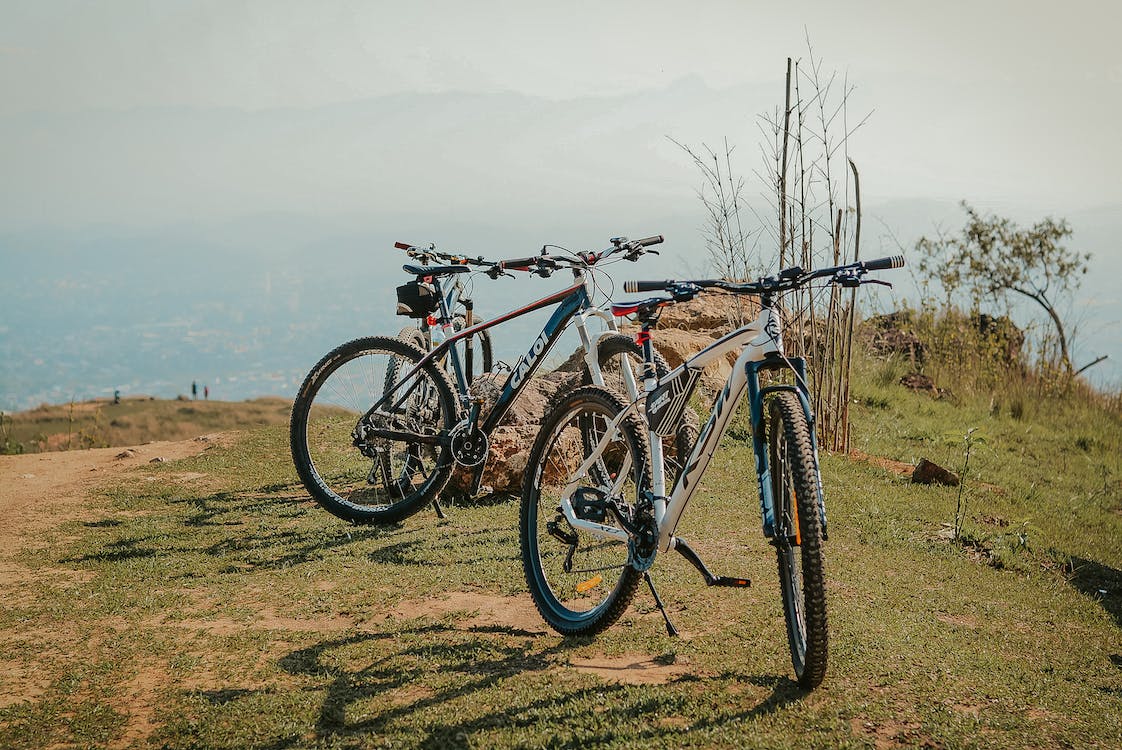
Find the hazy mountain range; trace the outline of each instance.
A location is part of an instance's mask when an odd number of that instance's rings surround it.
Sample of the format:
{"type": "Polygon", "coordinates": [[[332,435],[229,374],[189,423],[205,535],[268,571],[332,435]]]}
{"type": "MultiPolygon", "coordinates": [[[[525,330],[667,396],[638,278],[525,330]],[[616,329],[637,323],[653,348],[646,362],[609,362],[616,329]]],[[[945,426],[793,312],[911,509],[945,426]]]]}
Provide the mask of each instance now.
{"type": "MultiPolygon", "coordinates": [[[[406,320],[393,318],[392,290],[402,279],[395,239],[496,256],[532,254],[547,241],[576,249],[602,249],[611,235],[667,234],[663,255],[614,269],[620,279],[705,272],[700,231],[705,218],[696,194],[700,179],[689,159],[666,136],[696,146],[728,136],[760,214],[756,113],[773,108],[778,91],[742,87],[718,92],[688,78],[669,88],[641,95],[556,101],[513,94],[396,95],[354,103],[288,110],[176,109],[20,114],[0,118],[0,409],[113,393],[113,388],[168,397],[189,391],[191,380],[209,384],[215,398],[292,394],[306,371],[328,348],[358,334],[394,332],[406,320]]],[[[1122,311],[1116,278],[1122,271],[1122,207],[1112,206],[1065,211],[1076,230],[1072,245],[1097,254],[1075,313],[1084,319],[1077,362],[1110,352],[1111,366],[1097,368],[1100,382],[1122,382],[1122,311]]],[[[952,231],[962,223],[951,179],[932,177],[934,198],[923,198],[924,185],[885,184],[897,170],[857,134],[850,145],[867,193],[864,256],[895,253],[939,224],[952,231]]],[[[476,290],[484,316],[559,287],[565,279],[489,282],[476,290]]],[[[510,360],[523,351],[538,318],[501,329],[499,353],[510,360]]],[[[1027,223],[1050,210],[1047,205],[1009,205],[961,195],[1027,223]]],[[[771,267],[775,252],[763,243],[761,266],[771,267]]]]}

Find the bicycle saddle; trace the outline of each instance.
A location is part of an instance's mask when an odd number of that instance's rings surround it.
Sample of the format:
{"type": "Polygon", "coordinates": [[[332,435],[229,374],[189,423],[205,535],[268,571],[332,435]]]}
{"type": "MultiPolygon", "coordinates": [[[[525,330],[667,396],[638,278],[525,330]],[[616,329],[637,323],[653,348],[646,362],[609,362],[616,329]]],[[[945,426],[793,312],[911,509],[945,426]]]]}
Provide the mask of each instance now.
{"type": "Polygon", "coordinates": [[[657,297],[629,302],[613,302],[611,305],[611,311],[614,316],[619,317],[638,313],[642,311],[650,311],[673,301],[672,299],[665,297],[657,297]]]}
{"type": "Polygon", "coordinates": [[[419,276],[443,276],[461,273],[469,273],[472,269],[465,265],[422,266],[413,264],[405,264],[402,269],[407,273],[419,276]]]}

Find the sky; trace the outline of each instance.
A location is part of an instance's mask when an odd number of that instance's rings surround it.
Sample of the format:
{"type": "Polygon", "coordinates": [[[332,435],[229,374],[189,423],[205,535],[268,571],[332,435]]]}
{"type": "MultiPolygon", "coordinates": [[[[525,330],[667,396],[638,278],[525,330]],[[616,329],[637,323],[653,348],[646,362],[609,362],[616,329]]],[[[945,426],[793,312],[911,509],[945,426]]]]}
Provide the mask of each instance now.
{"type": "Polygon", "coordinates": [[[960,221],[959,200],[1030,223],[1047,214],[1072,217],[1077,239],[1097,242],[1087,309],[1104,310],[1085,329],[1122,353],[1122,310],[1112,272],[1122,273],[1122,245],[1108,241],[1122,226],[1122,146],[1115,133],[1122,118],[1122,49],[1116,41],[1122,6],[1104,1],[797,2],[624,0],[613,2],[338,2],[0,1],[0,235],[20,240],[0,246],[0,275],[7,254],[89,238],[93,248],[129,239],[169,258],[183,254],[185,232],[240,253],[253,242],[286,243],[308,234],[413,231],[400,239],[456,244],[458,236],[493,239],[507,233],[512,256],[545,241],[573,241],[592,249],[614,234],[694,233],[701,223],[697,172],[668,136],[689,145],[735,143],[739,170],[750,179],[758,166],[758,115],[781,104],[785,58],[816,58],[852,90],[846,117],[870,117],[850,139],[867,207],[908,225],[895,227],[905,243],[939,223],[960,221]]]}
{"type": "MultiPolygon", "coordinates": [[[[868,158],[870,197],[901,196],[1017,203],[1058,211],[1122,203],[1122,151],[1112,125],[1122,120],[1122,56],[1115,38],[1122,11],[1116,3],[1019,1],[877,2],[666,2],[332,2],[73,2],[4,0],[0,40],[0,118],[43,112],[90,119],[106,111],[127,113],[163,108],[229,108],[254,112],[313,108],[401,93],[508,92],[555,100],[624,95],[657,89],[694,75],[712,89],[758,84],[777,88],[786,56],[806,57],[808,37],[817,56],[855,85],[853,112],[876,111],[859,136],[877,148],[868,158]]],[[[755,135],[743,122],[715,123],[713,131],[746,139],[755,135]]],[[[4,179],[20,183],[35,167],[31,164],[4,179]]]]}

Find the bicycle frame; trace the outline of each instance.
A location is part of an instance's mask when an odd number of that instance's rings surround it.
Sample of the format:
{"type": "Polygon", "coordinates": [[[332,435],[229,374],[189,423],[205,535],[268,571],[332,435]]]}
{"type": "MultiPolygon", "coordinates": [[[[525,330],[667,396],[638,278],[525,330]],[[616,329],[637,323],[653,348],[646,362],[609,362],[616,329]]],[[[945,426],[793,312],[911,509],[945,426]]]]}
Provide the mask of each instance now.
{"type": "MultiPolygon", "coordinates": [[[[688,359],[664,377],[661,382],[670,382],[689,373],[695,379],[706,366],[739,347],[741,351],[723,388],[717,396],[713,409],[686,461],[685,467],[667,498],[666,494],[661,438],[652,428],[648,434],[652,462],[654,513],[659,532],[659,551],[666,552],[674,547],[676,529],[728,427],[740,399],[748,392],[764,536],[774,537],[774,503],[772,495],[769,459],[764,438],[764,401],[769,393],[788,389],[798,394],[810,427],[819,494],[823,498],[816,439],[803,358],[787,358],[783,353],[781,319],[773,308],[765,303],[754,321],[716,341],[688,359]],[[775,385],[760,388],[759,373],[766,370],[789,368],[796,372],[795,385],[775,385]]],[[[570,499],[580,481],[572,478],[562,492],[561,509],[569,524],[601,537],[627,541],[627,532],[620,528],[578,518],[570,499]]],[[[645,403],[645,399],[636,399],[612,421],[591,453],[574,473],[575,478],[587,473],[617,433],[616,427],[628,415],[645,403]]],[[[621,469],[609,496],[618,494],[628,472],[621,469]]],[[[660,383],[653,376],[644,380],[647,395],[660,383]]],[[[825,529],[824,498],[820,504],[820,515],[825,529]]]]}
{"type": "MultiPolygon", "coordinates": [[[[501,421],[568,325],[575,318],[587,365],[595,384],[604,385],[596,352],[596,344],[589,335],[586,322],[591,316],[606,320],[608,328],[601,336],[615,332],[614,317],[593,306],[584,274],[577,271],[575,282],[572,286],[492,319],[456,332],[452,331],[451,316],[437,277],[433,282],[440,306],[440,328],[444,339],[430,351],[369,409],[364,418],[378,409],[427,362],[449,356],[462,406],[470,407],[469,389],[455,344],[461,340],[507,321],[552,305],[558,306],[527,352],[520,357],[491,411],[479,426],[484,433],[490,434],[501,421]]],[[[639,391],[629,368],[624,367],[623,375],[634,395],[639,391]]],[[[400,437],[395,434],[386,437],[400,437]]]]}
{"type": "MultiPolygon", "coordinates": [[[[440,300],[440,308],[441,316],[439,320],[422,319],[421,330],[427,341],[430,350],[447,340],[446,332],[451,326],[452,316],[456,304],[464,299],[463,294],[464,287],[461,278],[457,275],[451,277],[452,281],[446,291],[442,290],[438,279],[434,278],[433,283],[440,300]]],[[[449,359],[451,373],[462,401],[468,392],[469,385],[463,364],[457,351],[453,351],[449,359]]],[[[472,300],[467,300],[465,306],[470,305],[472,300]]]]}

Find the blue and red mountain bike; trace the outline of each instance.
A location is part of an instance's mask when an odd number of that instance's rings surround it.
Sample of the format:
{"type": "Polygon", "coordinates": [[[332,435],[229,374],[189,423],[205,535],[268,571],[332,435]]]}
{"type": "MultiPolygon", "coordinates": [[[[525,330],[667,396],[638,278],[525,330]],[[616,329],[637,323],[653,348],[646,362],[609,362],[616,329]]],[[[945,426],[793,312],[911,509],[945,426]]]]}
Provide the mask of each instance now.
{"type": "MultiPolygon", "coordinates": [[[[356,523],[392,523],[404,519],[439,497],[457,464],[472,472],[471,494],[478,492],[489,451],[489,438],[568,325],[575,322],[584,354],[585,382],[611,386],[637,398],[640,388],[629,363],[642,361],[642,352],[634,340],[615,331],[613,315],[593,304],[597,292],[593,270],[614,260],[636,260],[664,239],[656,236],[638,240],[613,239],[611,248],[598,252],[541,255],[495,262],[461,257],[445,265],[406,264],[403,269],[415,279],[398,289],[399,312],[428,321],[432,344],[428,351],[400,338],[377,336],[353,340],[328,353],[308,374],[294,403],[290,428],[291,451],[299,476],[314,499],[333,514],[356,523]],[[490,320],[455,330],[456,312],[444,290],[459,276],[474,269],[495,279],[515,269],[546,277],[560,270],[571,270],[574,282],[566,288],[490,320]],[[507,321],[550,306],[557,308],[510,371],[492,405],[474,389],[466,367],[463,343],[507,321]],[[593,335],[587,323],[593,318],[603,321],[604,330],[593,335]]],[[[693,436],[685,427],[667,453],[681,456],[693,436]]],[[[655,366],[665,374],[666,364],[658,354],[655,366]]]]}

